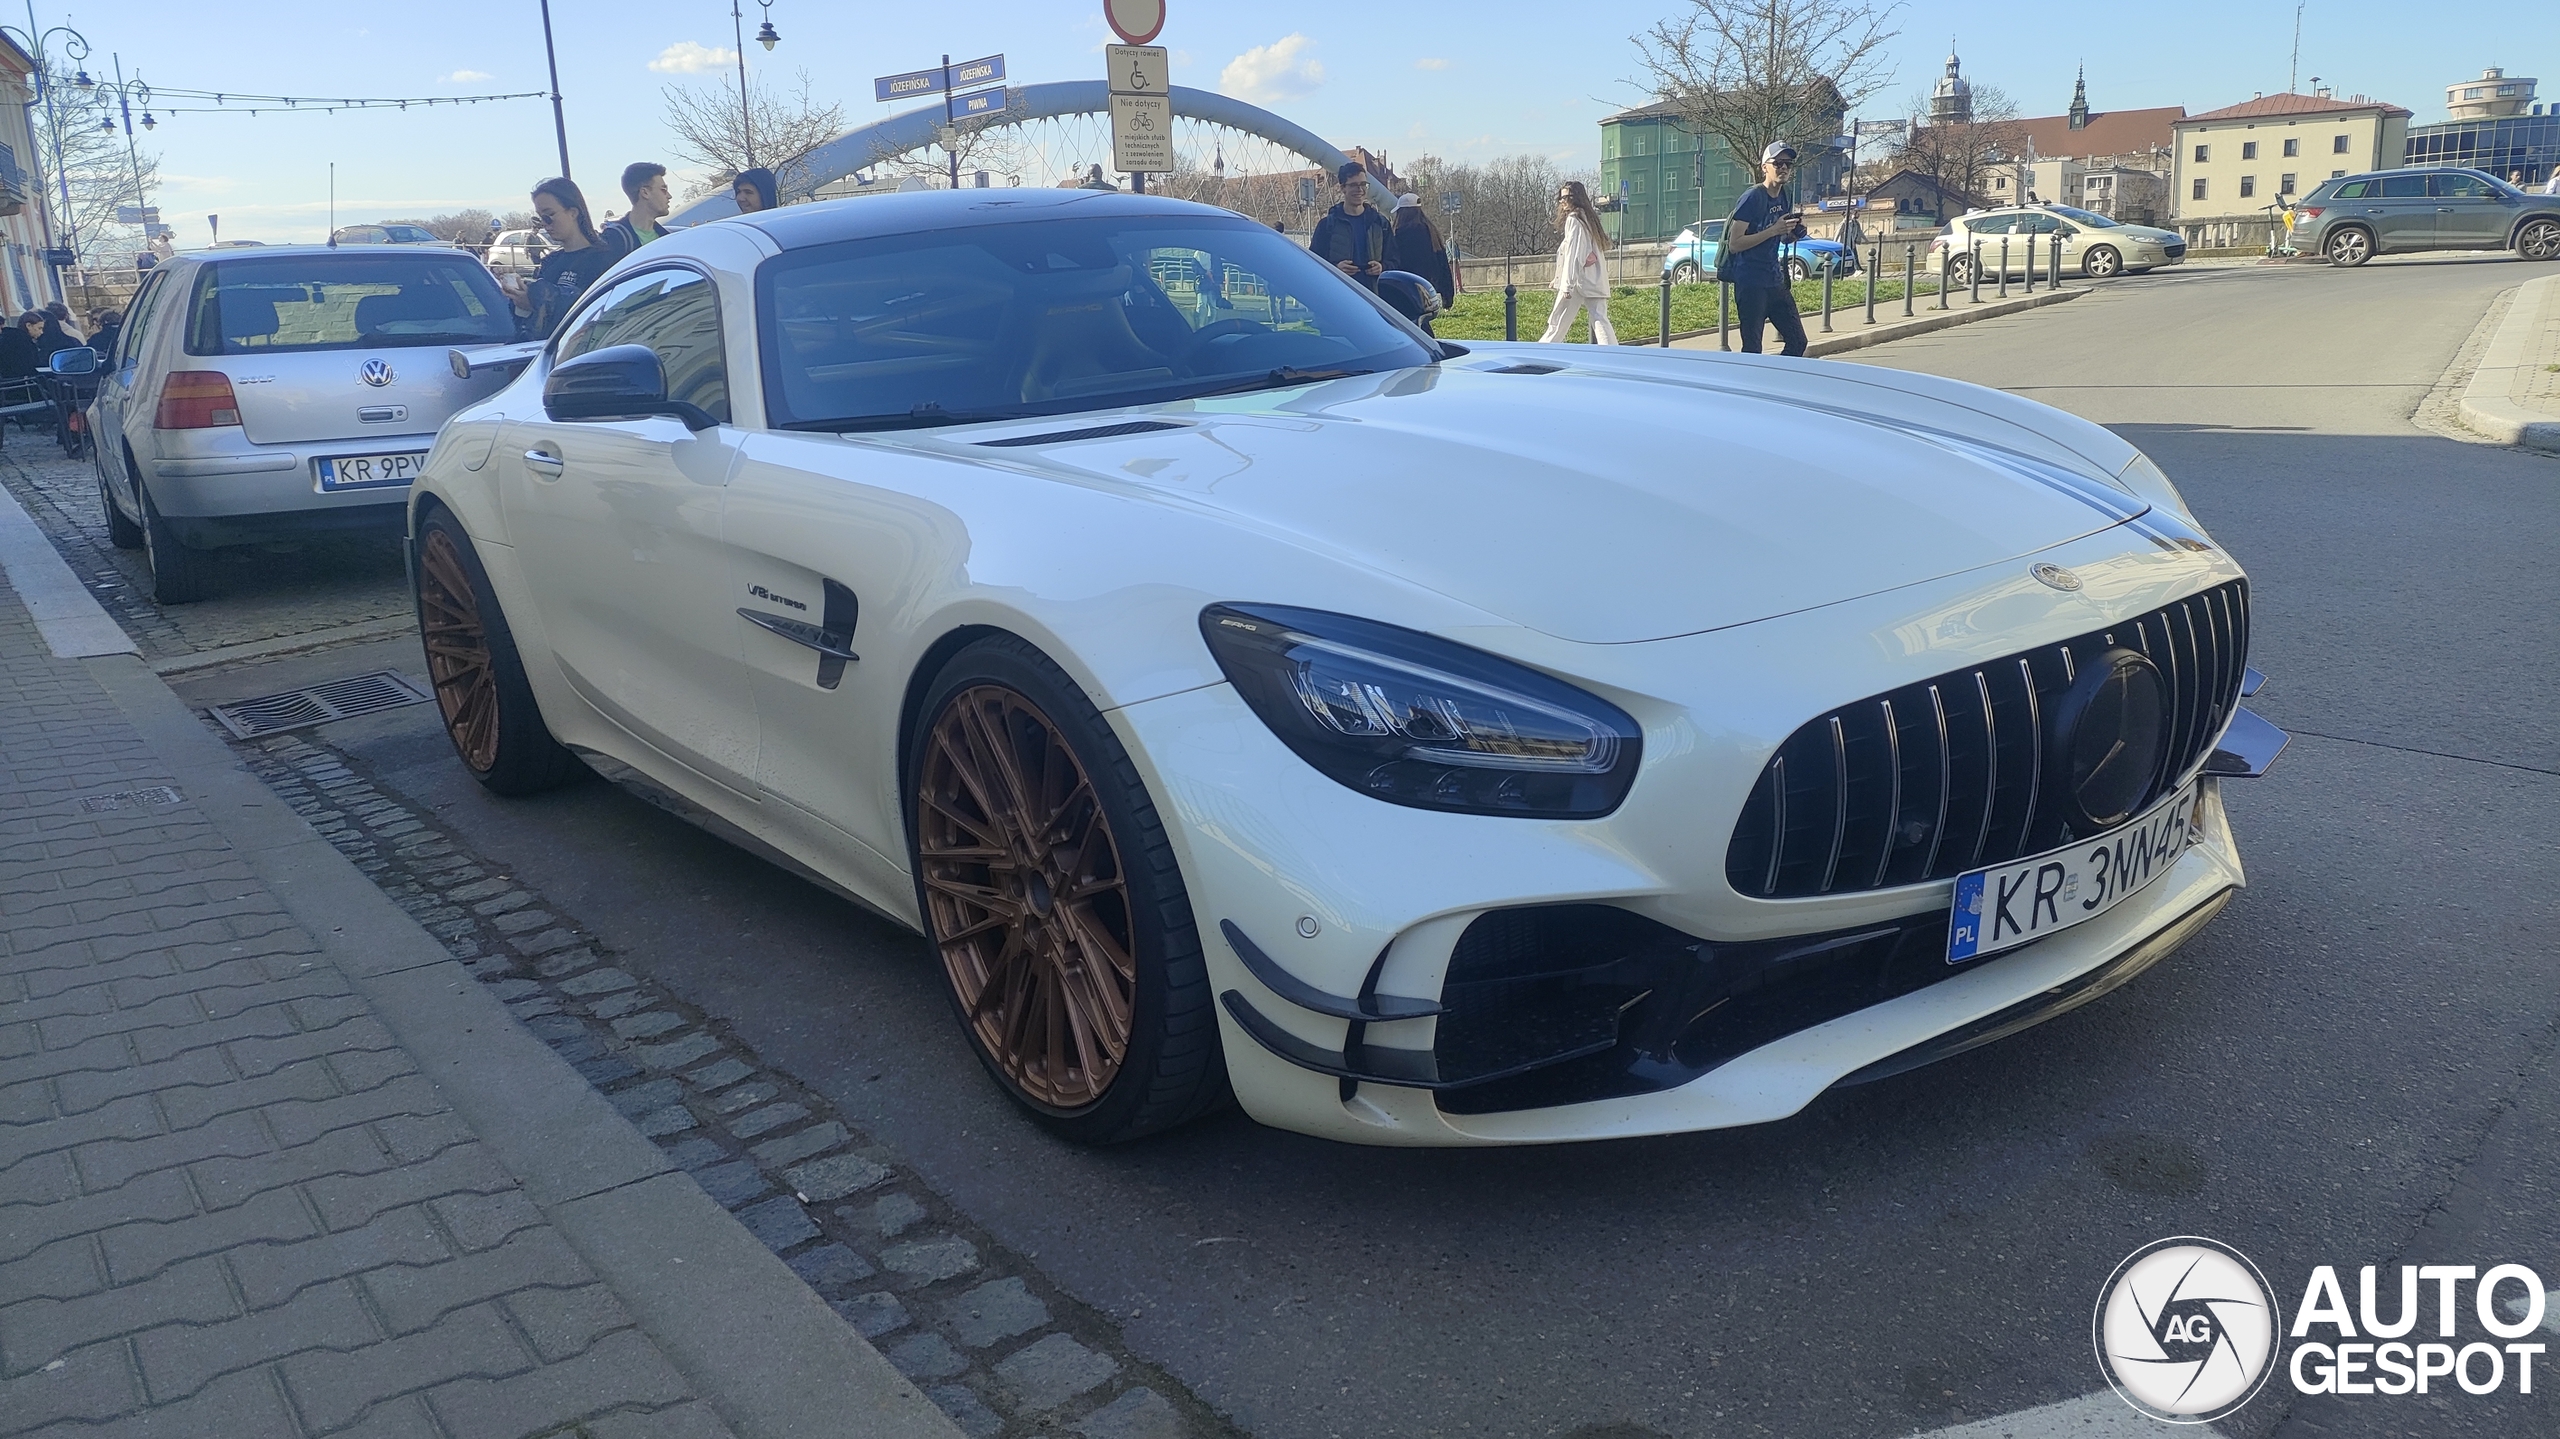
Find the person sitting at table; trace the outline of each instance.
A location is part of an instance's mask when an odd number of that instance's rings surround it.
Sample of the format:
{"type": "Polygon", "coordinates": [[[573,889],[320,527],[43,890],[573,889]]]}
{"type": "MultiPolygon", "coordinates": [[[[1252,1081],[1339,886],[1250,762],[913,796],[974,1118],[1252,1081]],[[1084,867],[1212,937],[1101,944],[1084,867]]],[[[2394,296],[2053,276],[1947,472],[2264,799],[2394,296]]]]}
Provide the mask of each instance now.
{"type": "Polygon", "coordinates": [[[0,382],[33,378],[39,367],[38,338],[43,331],[46,317],[40,312],[30,311],[21,316],[0,335],[0,382]]]}

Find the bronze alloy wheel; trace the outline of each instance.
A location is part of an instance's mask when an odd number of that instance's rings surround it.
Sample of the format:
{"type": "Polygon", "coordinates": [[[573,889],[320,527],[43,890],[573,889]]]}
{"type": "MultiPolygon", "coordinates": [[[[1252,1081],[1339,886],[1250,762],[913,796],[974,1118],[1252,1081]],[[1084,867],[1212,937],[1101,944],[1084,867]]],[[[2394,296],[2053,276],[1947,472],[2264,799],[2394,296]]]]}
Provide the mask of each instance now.
{"type": "Polygon", "coordinates": [[[495,767],[499,746],[499,691],[486,626],[481,615],[477,593],[450,532],[436,526],[427,530],[419,551],[419,590],[422,633],[431,682],[451,739],[467,766],[483,774],[495,767]]]}
{"type": "Polygon", "coordinates": [[[1068,1114],[1100,1102],[1129,1055],[1137,990],[1137,944],[1122,852],[1090,777],[1052,719],[1019,691],[983,682],[952,695],[932,721],[916,780],[916,835],[927,917],[961,1012],[983,1052],[1023,1098],[1042,1110],[1068,1114]]]}

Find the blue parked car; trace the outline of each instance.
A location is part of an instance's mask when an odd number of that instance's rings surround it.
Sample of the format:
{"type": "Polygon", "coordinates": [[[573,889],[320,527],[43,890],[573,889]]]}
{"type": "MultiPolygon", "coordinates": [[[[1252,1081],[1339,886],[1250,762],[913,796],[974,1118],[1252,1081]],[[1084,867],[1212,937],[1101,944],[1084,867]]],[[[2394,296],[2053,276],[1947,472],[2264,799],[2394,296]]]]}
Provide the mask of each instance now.
{"type": "MultiPolygon", "coordinates": [[[[1728,221],[1716,220],[1681,231],[1664,258],[1664,272],[1677,283],[1713,279],[1721,234],[1728,221]]],[[[1798,282],[1819,277],[1827,266],[1836,277],[1857,274],[1860,267],[1855,251],[1832,239],[1811,238],[1781,243],[1781,260],[1789,280],[1798,282]]]]}

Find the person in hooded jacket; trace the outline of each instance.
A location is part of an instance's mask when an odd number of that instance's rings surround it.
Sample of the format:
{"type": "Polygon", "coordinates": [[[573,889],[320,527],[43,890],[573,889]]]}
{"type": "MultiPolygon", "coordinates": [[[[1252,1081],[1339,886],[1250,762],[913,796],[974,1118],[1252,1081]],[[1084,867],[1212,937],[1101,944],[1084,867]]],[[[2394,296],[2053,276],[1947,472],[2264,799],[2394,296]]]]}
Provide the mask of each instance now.
{"type": "Polygon", "coordinates": [[[778,190],[776,178],[770,168],[756,167],[739,172],[732,184],[732,193],[740,214],[749,214],[772,210],[778,208],[778,190]]]}
{"type": "Polygon", "coordinates": [[[1407,193],[1397,197],[1387,249],[1386,268],[1416,274],[1429,281],[1439,293],[1444,307],[1455,302],[1455,292],[1450,258],[1442,238],[1426,214],[1417,194],[1407,193]]]}

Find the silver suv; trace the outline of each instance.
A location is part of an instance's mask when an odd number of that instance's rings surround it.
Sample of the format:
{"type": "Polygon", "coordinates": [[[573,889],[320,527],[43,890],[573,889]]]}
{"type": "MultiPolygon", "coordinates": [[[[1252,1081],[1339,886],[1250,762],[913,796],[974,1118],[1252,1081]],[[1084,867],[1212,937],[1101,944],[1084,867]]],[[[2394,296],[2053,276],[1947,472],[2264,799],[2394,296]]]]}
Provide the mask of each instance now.
{"type": "Polygon", "coordinates": [[[2527,194],[2481,171],[2457,168],[2406,168],[2329,179],[2304,198],[2296,208],[2296,245],[2343,267],[2360,266],[2376,254],[2455,249],[2513,249],[2528,261],[2560,259],[2560,197],[2527,194]]]}
{"type": "Polygon", "coordinates": [[[181,255],[153,269],[132,301],[116,350],[99,358],[100,383],[90,416],[100,490],[114,544],[147,548],[157,600],[176,604],[205,598],[214,577],[209,550],[326,529],[402,529],[406,493],[448,415],[495,392],[505,377],[493,370],[458,376],[449,349],[513,341],[518,326],[510,305],[480,261],[460,251],[381,246],[339,248],[300,246],[181,255]]]}

